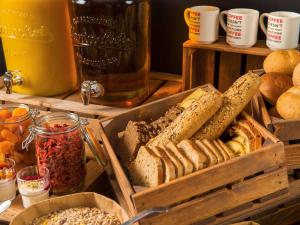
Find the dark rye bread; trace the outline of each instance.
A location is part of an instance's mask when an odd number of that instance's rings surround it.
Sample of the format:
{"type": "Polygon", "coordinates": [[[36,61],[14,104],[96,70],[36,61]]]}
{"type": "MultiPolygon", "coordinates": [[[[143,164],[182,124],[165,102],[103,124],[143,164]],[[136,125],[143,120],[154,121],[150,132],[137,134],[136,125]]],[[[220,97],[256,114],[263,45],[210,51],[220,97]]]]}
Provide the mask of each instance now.
{"type": "Polygon", "coordinates": [[[121,160],[126,166],[135,158],[140,147],[146,144],[150,139],[155,137],[159,132],[167,127],[184,109],[179,106],[174,106],[167,111],[164,116],[150,123],[143,121],[135,122],[137,121],[129,121],[126,127],[124,132],[118,133],[122,135],[120,135],[119,150],[118,154],[121,158],[121,160]]]}
{"type": "Polygon", "coordinates": [[[138,185],[142,186],[151,187],[156,186],[163,183],[164,181],[164,176],[163,163],[160,157],[155,154],[152,150],[145,147],[141,147],[136,158],[129,166],[129,171],[131,179],[134,185],[138,185]]]}

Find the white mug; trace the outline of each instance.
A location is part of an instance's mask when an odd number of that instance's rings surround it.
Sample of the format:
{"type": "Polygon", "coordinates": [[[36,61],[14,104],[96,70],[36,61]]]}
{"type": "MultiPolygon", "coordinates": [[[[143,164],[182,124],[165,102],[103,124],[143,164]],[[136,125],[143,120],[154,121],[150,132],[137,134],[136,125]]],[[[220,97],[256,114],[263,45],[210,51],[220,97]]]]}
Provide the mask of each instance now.
{"type": "Polygon", "coordinates": [[[212,43],[218,39],[218,21],[219,13],[220,11],[218,7],[210,6],[194,6],[196,7],[187,8],[184,12],[184,17],[187,24],[189,28],[189,39],[191,40],[198,41],[202,43],[208,44],[212,43]]]}
{"type": "Polygon", "coordinates": [[[239,8],[235,9],[231,9],[227,11],[222,11],[220,15],[220,23],[223,28],[226,32],[226,42],[230,45],[234,47],[241,48],[248,48],[254,45],[257,41],[258,21],[259,17],[259,13],[257,10],[244,8],[239,8]],[[227,15],[227,25],[225,24],[224,19],[224,15],[227,15]]]}
{"type": "Polygon", "coordinates": [[[280,11],[276,11],[278,12],[265,13],[260,16],[260,26],[263,31],[267,36],[266,40],[266,44],[269,48],[273,50],[280,49],[287,49],[296,48],[298,45],[299,34],[300,18],[300,14],[292,12],[280,11]],[[268,17],[268,22],[267,29],[264,23],[264,17],[268,17]]]}

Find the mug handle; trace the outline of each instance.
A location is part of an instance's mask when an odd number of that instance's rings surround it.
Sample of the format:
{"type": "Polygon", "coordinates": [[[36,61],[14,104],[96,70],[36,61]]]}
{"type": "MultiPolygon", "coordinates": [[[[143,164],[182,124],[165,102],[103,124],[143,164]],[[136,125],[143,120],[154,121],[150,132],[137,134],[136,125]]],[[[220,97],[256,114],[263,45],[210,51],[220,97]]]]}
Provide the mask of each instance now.
{"type": "Polygon", "coordinates": [[[227,25],[225,23],[224,19],[224,15],[228,16],[226,15],[228,15],[228,11],[222,11],[220,14],[219,18],[220,24],[225,31],[226,33],[227,31],[227,25]]]}
{"type": "Polygon", "coordinates": [[[189,28],[190,26],[189,18],[190,16],[189,17],[190,12],[190,8],[186,8],[188,9],[185,9],[184,13],[184,17],[185,21],[188,26],[189,28]]]}
{"type": "Polygon", "coordinates": [[[267,29],[264,23],[264,18],[267,17],[268,17],[269,13],[263,13],[260,17],[260,26],[262,30],[265,34],[266,36],[267,34],[267,29]]]}

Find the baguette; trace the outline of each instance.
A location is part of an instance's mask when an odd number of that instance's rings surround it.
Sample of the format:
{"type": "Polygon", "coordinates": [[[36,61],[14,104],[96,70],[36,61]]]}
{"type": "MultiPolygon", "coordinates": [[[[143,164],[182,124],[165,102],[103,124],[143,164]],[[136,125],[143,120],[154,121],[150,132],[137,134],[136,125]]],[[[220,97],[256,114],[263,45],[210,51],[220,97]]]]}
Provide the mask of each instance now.
{"type": "Polygon", "coordinates": [[[256,74],[249,72],[241,77],[236,81],[234,83],[223,95],[223,102],[222,106],[218,112],[208,121],[204,124],[194,136],[194,139],[202,140],[205,139],[213,140],[219,138],[225,130],[232,122],[245,107],[249,103],[251,99],[258,90],[260,85],[261,81],[260,77],[256,74]]]}
{"type": "Polygon", "coordinates": [[[146,145],[150,147],[153,146],[166,145],[170,141],[174,141],[177,145],[181,140],[188,139],[194,135],[197,131],[208,119],[212,117],[221,106],[222,102],[221,94],[215,91],[205,91],[207,92],[195,101],[178,116],[171,124],[158,135],[150,140],[146,145]]]}

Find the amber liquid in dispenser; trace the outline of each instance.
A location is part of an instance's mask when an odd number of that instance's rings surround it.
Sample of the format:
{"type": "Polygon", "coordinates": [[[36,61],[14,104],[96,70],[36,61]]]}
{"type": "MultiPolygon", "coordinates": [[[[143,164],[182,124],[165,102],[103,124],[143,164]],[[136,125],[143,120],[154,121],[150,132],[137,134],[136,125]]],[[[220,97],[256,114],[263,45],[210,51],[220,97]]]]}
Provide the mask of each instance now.
{"type": "Polygon", "coordinates": [[[124,106],[132,106],[141,102],[148,94],[148,83],[149,79],[148,75],[150,62],[149,43],[149,18],[150,6],[148,1],[144,0],[127,1],[121,0],[73,0],[72,31],[74,48],[76,57],[77,69],[83,80],[96,80],[104,86],[105,94],[103,97],[91,99],[92,103],[98,103],[107,105],[124,106]]]}

